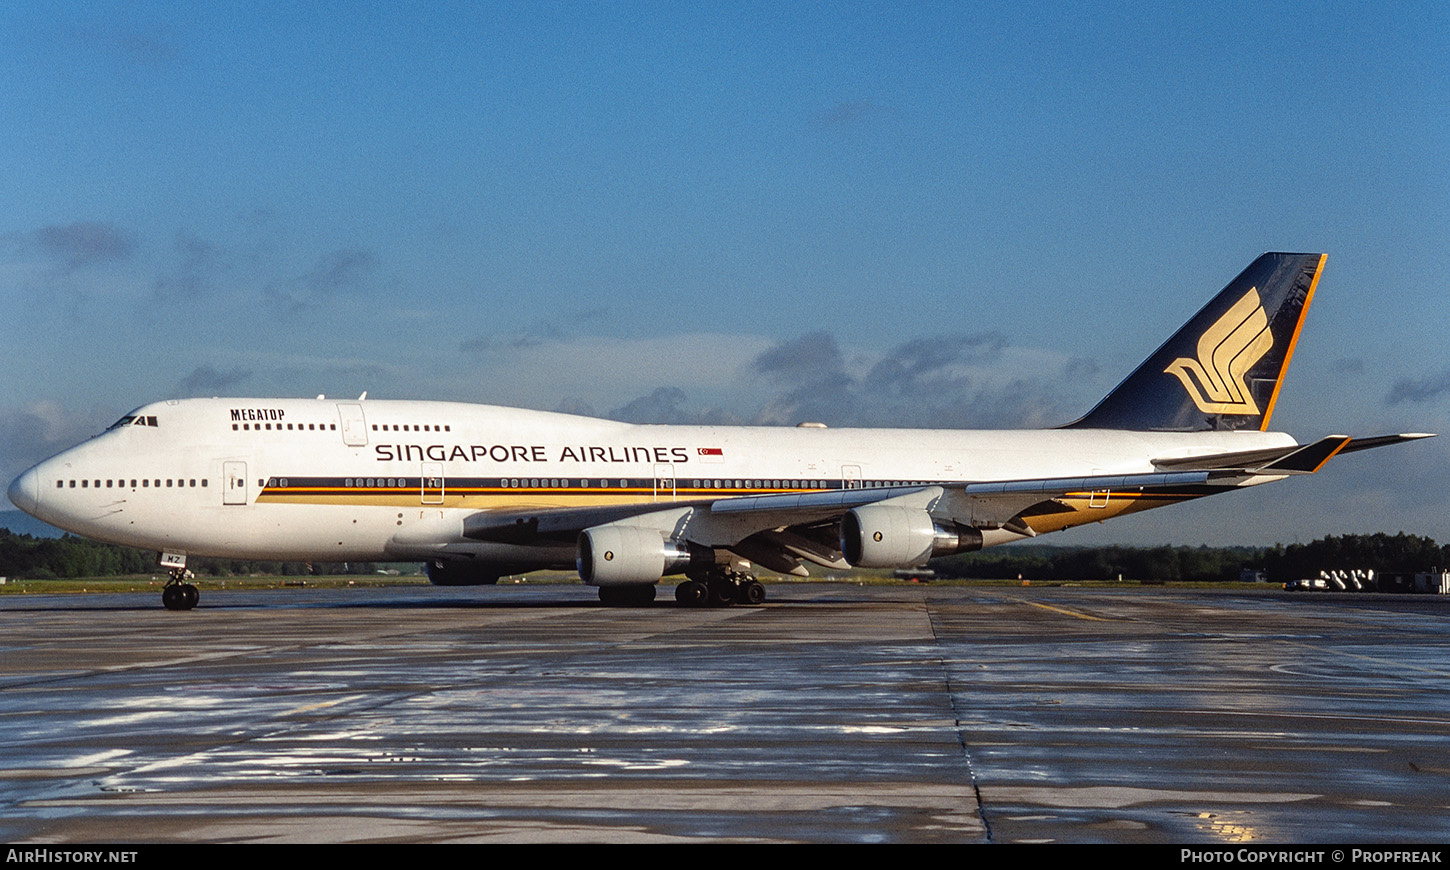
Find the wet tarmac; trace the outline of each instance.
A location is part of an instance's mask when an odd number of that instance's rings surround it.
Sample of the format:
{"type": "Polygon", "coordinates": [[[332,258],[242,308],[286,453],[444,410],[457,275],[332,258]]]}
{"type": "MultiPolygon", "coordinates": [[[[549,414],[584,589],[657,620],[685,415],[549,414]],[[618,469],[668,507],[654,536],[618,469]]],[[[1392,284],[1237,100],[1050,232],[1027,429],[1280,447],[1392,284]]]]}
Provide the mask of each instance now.
{"type": "Polygon", "coordinates": [[[775,583],[765,607],[712,610],[603,608],[586,587],[418,588],[204,593],[197,611],[168,613],[153,594],[6,597],[0,600],[0,840],[12,842],[740,842],[1405,843],[1450,840],[1450,600],[1436,596],[1268,594],[1150,589],[879,587],[775,583]]]}

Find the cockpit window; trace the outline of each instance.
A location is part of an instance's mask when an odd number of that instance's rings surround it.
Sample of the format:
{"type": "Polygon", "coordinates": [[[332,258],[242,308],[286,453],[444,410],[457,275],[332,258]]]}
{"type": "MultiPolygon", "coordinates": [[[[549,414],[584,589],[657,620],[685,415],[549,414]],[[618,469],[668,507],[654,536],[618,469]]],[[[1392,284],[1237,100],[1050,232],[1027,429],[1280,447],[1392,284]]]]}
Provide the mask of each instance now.
{"type": "Polygon", "coordinates": [[[134,425],[155,427],[158,425],[156,416],[129,415],[123,417],[110,426],[107,431],[129,425],[134,425]]]}

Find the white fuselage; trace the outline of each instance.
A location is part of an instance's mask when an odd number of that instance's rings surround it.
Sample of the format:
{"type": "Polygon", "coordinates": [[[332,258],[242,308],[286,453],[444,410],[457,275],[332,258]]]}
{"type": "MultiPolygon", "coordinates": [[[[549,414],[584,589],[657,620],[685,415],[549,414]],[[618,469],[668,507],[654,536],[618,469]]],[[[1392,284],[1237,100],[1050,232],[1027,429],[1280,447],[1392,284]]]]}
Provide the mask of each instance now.
{"type": "Polygon", "coordinates": [[[423,559],[443,548],[499,560],[529,560],[511,545],[439,539],[434,530],[455,528],[461,516],[489,510],[709,500],[744,495],[922,483],[952,483],[1153,472],[1153,460],[1287,446],[1295,442],[1284,433],[1244,432],[1151,433],[1101,430],[965,431],[637,425],[561,414],[456,403],[375,400],[191,399],[148,404],[96,437],[35,466],[15,481],[8,492],[18,507],[62,529],[100,540],[173,553],[221,557],[326,561],[423,559]]]}

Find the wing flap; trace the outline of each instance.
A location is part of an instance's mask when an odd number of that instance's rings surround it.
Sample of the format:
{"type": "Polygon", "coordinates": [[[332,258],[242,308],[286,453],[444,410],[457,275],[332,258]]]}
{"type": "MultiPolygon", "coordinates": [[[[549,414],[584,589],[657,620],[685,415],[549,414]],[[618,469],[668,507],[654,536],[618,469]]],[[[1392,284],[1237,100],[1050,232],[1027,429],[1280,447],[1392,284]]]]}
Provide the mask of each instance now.
{"type": "Polygon", "coordinates": [[[837,511],[843,513],[853,507],[922,492],[931,487],[911,486],[905,487],[863,488],[761,496],[748,496],[717,500],[711,503],[710,510],[715,514],[794,512],[813,515],[823,512],[827,515],[837,511]]]}
{"type": "Polygon", "coordinates": [[[571,541],[584,529],[631,518],[679,508],[706,505],[710,502],[673,501],[581,507],[559,507],[528,509],[485,510],[467,516],[463,521],[463,537],[478,541],[527,545],[537,543],[571,541]]]}

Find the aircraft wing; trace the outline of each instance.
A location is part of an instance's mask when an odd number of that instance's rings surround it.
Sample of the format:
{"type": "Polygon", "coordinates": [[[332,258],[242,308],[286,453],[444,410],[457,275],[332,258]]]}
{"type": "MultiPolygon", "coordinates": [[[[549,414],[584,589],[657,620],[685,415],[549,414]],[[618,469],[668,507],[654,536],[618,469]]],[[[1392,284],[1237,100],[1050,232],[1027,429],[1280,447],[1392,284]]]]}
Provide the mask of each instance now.
{"type": "MultiPolygon", "coordinates": [[[[667,531],[683,533],[696,543],[752,551],[747,557],[775,570],[782,570],[794,556],[837,568],[847,568],[835,546],[835,532],[824,532],[851,509],[880,503],[925,509],[936,518],[965,526],[1009,527],[1013,518],[1032,506],[1075,493],[1165,490],[1207,483],[1211,474],[1205,470],[1127,475],[1113,475],[939,485],[884,487],[603,506],[480,511],[463,519],[463,537],[470,540],[526,545],[571,543],[585,528],[631,520],[667,531]],[[766,548],[790,555],[771,559],[766,548]]],[[[1024,525],[1020,534],[1035,534],[1024,525]]]]}
{"type": "Polygon", "coordinates": [[[1078,510],[1069,501],[1111,497],[1193,498],[1219,487],[1234,487],[1252,478],[1315,473],[1335,455],[1431,436],[1415,433],[1359,439],[1334,434],[1307,445],[1155,460],[1156,472],[847,489],[583,507],[489,510],[470,515],[463,520],[463,537],[472,541],[554,546],[572,543],[583,530],[607,524],[642,525],[703,546],[725,547],[773,571],[804,575],[803,560],[836,569],[849,568],[840,551],[836,528],[850,510],[870,505],[888,505],[927,511],[933,520],[965,529],[1002,530],[1015,538],[1035,536],[1030,517],[1078,510]]]}

